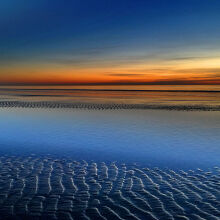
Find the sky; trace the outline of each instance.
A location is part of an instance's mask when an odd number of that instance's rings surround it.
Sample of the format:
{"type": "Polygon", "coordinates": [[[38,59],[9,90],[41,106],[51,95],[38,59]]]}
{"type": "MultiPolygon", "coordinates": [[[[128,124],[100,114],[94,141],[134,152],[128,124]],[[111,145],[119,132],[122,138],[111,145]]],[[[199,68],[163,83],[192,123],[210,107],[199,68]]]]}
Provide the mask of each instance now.
{"type": "Polygon", "coordinates": [[[110,84],[156,84],[161,85],[166,84],[170,85],[181,84],[220,84],[220,0],[214,0],[131,0],[70,0],[66,1],[56,0],[1,0],[0,5],[0,84],[101,84],[105,85],[110,84]]]}

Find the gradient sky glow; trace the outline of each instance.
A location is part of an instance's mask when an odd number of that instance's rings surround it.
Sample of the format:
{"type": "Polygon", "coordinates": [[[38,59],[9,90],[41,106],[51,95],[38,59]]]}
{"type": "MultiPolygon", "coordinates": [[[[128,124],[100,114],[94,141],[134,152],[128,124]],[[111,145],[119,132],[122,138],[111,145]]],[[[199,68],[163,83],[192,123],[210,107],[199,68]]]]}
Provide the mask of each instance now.
{"type": "Polygon", "coordinates": [[[220,84],[220,0],[183,0],[179,1],[175,0],[108,0],[71,0],[67,1],[55,0],[1,0],[0,5],[0,84],[122,84],[220,84]]]}

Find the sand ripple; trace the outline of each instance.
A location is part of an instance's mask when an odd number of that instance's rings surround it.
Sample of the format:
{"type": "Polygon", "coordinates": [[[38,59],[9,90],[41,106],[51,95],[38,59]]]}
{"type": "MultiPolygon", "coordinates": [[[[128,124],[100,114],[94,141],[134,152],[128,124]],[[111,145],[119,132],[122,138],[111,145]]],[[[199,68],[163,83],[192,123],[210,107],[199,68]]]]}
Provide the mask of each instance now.
{"type": "Polygon", "coordinates": [[[1,156],[0,161],[0,219],[77,219],[105,220],[108,219],[126,219],[135,220],[144,219],[157,220],[162,219],[166,220],[185,219],[211,219],[215,220],[220,219],[220,170],[217,166],[208,172],[200,169],[185,171],[180,170],[176,171],[167,169],[151,168],[146,168],[134,165],[119,164],[115,162],[109,164],[84,161],[76,161],[69,159],[62,160],[51,157],[37,158],[36,156],[28,157],[11,157],[1,156]]]}
{"type": "Polygon", "coordinates": [[[190,111],[220,111],[220,106],[218,105],[176,105],[168,104],[170,105],[158,104],[152,104],[154,105],[146,104],[125,104],[109,103],[105,104],[87,103],[74,103],[52,102],[48,102],[50,101],[44,102],[33,102],[27,101],[29,102],[17,101],[0,101],[0,108],[10,108],[14,107],[25,108],[66,108],[87,109],[103,110],[110,109],[108,110],[120,109],[154,109],[169,110],[190,111]]]}

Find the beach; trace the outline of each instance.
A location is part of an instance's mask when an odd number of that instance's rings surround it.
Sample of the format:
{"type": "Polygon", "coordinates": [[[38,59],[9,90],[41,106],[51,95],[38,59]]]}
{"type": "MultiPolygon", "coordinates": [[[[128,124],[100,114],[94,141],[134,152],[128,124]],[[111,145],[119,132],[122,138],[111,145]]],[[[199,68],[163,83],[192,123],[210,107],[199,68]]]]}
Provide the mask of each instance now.
{"type": "MultiPolygon", "coordinates": [[[[0,119],[1,123],[0,132],[0,219],[92,219],[119,219],[150,219],[154,220],[167,219],[220,219],[220,164],[219,160],[220,154],[219,126],[220,114],[218,99],[208,105],[200,101],[193,105],[188,102],[168,102],[162,101],[158,103],[144,103],[139,99],[128,98],[128,103],[123,103],[118,99],[112,99],[109,91],[103,102],[104,95],[99,91],[91,96],[86,97],[80,102],[74,97],[75,91],[71,92],[71,96],[57,96],[64,91],[55,91],[54,100],[49,101],[50,97],[36,95],[36,91],[28,91],[27,99],[21,94],[13,90],[13,94],[7,97],[2,94],[0,102],[0,119]]],[[[213,94],[213,92],[206,92],[203,94],[213,94]]],[[[218,96],[218,92],[214,92],[214,96],[218,96]]],[[[175,99],[167,96],[167,100],[175,99]]],[[[136,90],[136,95],[141,96],[136,90]]]]}
{"type": "Polygon", "coordinates": [[[49,156],[38,157],[34,155],[27,157],[7,157],[1,156],[0,161],[0,174],[1,178],[0,199],[1,208],[0,206],[1,219],[13,218],[20,219],[103,219],[150,219],[154,220],[159,219],[219,219],[220,213],[219,209],[220,205],[220,190],[219,186],[220,174],[220,168],[216,167],[207,171],[199,169],[185,171],[181,170],[175,171],[170,169],[148,168],[139,166],[135,164],[121,164],[114,162],[107,164],[105,162],[97,163],[94,161],[77,161],[66,158],[59,159],[49,156]]]}

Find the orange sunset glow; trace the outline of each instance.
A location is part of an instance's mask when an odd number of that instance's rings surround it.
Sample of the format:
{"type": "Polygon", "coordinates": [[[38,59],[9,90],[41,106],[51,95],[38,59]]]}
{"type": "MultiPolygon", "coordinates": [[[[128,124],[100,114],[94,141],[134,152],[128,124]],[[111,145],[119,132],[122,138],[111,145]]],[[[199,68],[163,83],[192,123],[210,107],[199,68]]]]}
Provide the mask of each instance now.
{"type": "Polygon", "coordinates": [[[218,7],[213,11],[213,6],[209,5],[205,7],[195,4],[193,11],[184,4],[176,5],[174,12],[172,8],[173,3],[169,5],[164,2],[159,4],[153,3],[146,6],[144,2],[137,4],[131,1],[118,5],[101,3],[93,5],[82,5],[77,3],[61,4],[55,3],[51,6],[54,10],[49,10],[43,2],[36,3],[34,8],[31,3],[14,6],[7,3],[2,4],[2,12],[0,16],[0,26],[1,30],[0,41],[0,85],[23,84],[101,84],[105,85],[112,84],[146,85],[151,84],[166,85],[209,84],[220,84],[220,64],[219,23],[219,12],[218,7]],[[206,7],[212,7],[212,10],[208,11],[206,7]]]}
{"type": "MultiPolygon", "coordinates": [[[[137,63],[125,64],[123,63],[115,65],[103,65],[101,62],[91,66],[76,66],[72,65],[64,66],[59,64],[47,65],[43,64],[21,65],[17,65],[9,67],[0,68],[0,80],[1,84],[220,84],[220,79],[219,75],[220,67],[220,58],[207,59],[195,60],[165,61],[156,63],[156,61],[144,61],[137,63]]],[[[114,64],[113,60],[111,63],[114,64]]]]}

